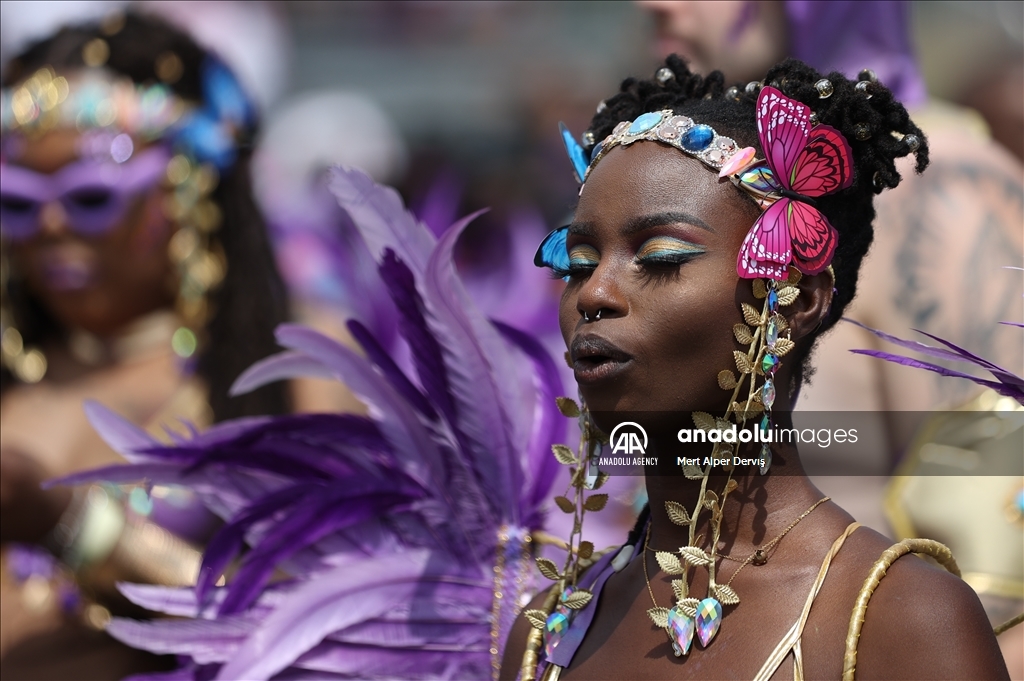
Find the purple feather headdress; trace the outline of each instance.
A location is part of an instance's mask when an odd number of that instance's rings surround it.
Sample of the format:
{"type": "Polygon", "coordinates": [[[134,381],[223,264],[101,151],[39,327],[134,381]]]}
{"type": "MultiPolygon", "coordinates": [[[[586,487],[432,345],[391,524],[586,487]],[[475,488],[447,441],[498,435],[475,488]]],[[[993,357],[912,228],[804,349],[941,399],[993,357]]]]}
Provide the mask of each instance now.
{"type": "Polygon", "coordinates": [[[114,620],[108,632],[129,645],[179,656],[185,666],[164,679],[369,678],[441,679],[490,677],[532,579],[529,533],[542,525],[541,507],[558,468],[550,447],[564,436],[564,423],[554,400],[562,391],[557,367],[534,338],[510,326],[484,318],[472,303],[454,269],[451,249],[472,215],[437,237],[405,211],[396,192],[376,185],[359,170],[334,169],[330,188],[352,219],[375,262],[382,291],[365,292],[390,306],[397,323],[400,362],[362,321],[351,320],[348,325],[361,353],[302,326],[280,326],[276,337],[286,351],[257,363],[240,377],[232,390],[240,394],[272,381],[301,376],[341,379],[369,407],[369,416],[322,414],[242,419],[226,422],[175,446],[164,446],[95,403],[86,408],[95,427],[131,463],[67,477],[68,484],[92,480],[187,485],[227,522],[206,548],[196,588],[125,585],[122,592],[138,605],[182,619],[149,621],[114,620]],[[226,571],[232,575],[223,587],[217,584],[226,571]]]}

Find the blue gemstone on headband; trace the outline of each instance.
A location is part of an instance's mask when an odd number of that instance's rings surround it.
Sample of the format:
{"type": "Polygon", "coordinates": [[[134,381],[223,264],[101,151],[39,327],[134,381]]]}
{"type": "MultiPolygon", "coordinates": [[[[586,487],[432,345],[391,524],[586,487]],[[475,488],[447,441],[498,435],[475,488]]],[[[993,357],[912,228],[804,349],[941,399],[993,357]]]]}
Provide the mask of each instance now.
{"type": "Polygon", "coordinates": [[[711,143],[715,135],[714,129],[706,125],[696,125],[688,130],[681,136],[680,141],[681,146],[687,151],[696,152],[703,150],[711,143]]]}
{"type": "Polygon", "coordinates": [[[637,135],[645,132],[655,127],[662,119],[662,113],[650,112],[641,115],[633,121],[628,130],[628,134],[633,135],[637,135]]]}
{"type": "Polygon", "coordinates": [[[590,162],[592,163],[599,155],[605,146],[603,141],[596,144],[591,151],[590,156],[590,162]]]}

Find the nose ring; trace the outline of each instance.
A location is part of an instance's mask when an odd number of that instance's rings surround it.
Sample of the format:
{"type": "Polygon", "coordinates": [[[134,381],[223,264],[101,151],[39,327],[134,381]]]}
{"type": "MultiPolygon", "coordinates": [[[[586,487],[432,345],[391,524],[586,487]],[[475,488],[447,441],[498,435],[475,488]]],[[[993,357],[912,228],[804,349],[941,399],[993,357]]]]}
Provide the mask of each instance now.
{"type": "Polygon", "coordinates": [[[601,319],[602,309],[599,309],[595,314],[595,315],[592,319],[587,311],[583,311],[583,320],[586,322],[596,321],[601,319]]]}

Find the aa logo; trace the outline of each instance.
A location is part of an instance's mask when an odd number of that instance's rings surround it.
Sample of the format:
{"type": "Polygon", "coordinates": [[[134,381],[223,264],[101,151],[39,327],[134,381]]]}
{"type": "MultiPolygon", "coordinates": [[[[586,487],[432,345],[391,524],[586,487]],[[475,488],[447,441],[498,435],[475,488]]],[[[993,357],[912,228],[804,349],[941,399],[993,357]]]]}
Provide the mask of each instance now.
{"type": "Polygon", "coordinates": [[[610,442],[613,454],[622,454],[631,455],[638,454],[642,455],[646,453],[646,448],[648,444],[648,438],[646,432],[637,422],[623,422],[614,427],[610,435],[610,442]]]}

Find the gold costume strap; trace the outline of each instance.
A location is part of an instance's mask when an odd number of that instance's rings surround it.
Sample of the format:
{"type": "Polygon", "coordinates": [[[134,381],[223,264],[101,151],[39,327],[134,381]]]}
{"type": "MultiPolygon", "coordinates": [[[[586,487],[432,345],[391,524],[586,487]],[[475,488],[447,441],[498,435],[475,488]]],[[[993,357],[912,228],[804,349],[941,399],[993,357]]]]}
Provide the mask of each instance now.
{"type": "Polygon", "coordinates": [[[960,577],[960,571],[948,547],[933,540],[914,538],[907,538],[887,549],[876,562],[860,590],[851,616],[846,643],[846,648],[844,658],[843,681],[853,681],[854,677],[857,657],[857,646],[865,618],[868,603],[878,585],[890,566],[899,558],[909,553],[925,554],[933,558],[943,567],[956,576],[960,577]]]}
{"type": "MultiPolygon", "coordinates": [[[[543,631],[531,626],[522,660],[520,676],[521,681],[535,681],[537,669],[539,663],[538,654],[543,642],[543,631]]],[[[555,584],[550,590],[541,608],[546,613],[552,612],[560,594],[559,584],[555,584]]]]}
{"type": "Polygon", "coordinates": [[[754,681],[769,681],[790,651],[794,651],[794,679],[803,680],[802,658],[800,640],[813,603],[822,586],[832,561],[847,539],[862,524],[855,522],[849,525],[843,533],[834,542],[823,560],[822,564],[816,579],[807,597],[800,617],[779,643],[773,652],[767,659],[758,674],[754,677],[754,681]]]}
{"type": "Polygon", "coordinates": [[[998,636],[1010,629],[1024,622],[1024,613],[1021,613],[993,629],[994,635],[998,636]]]}

